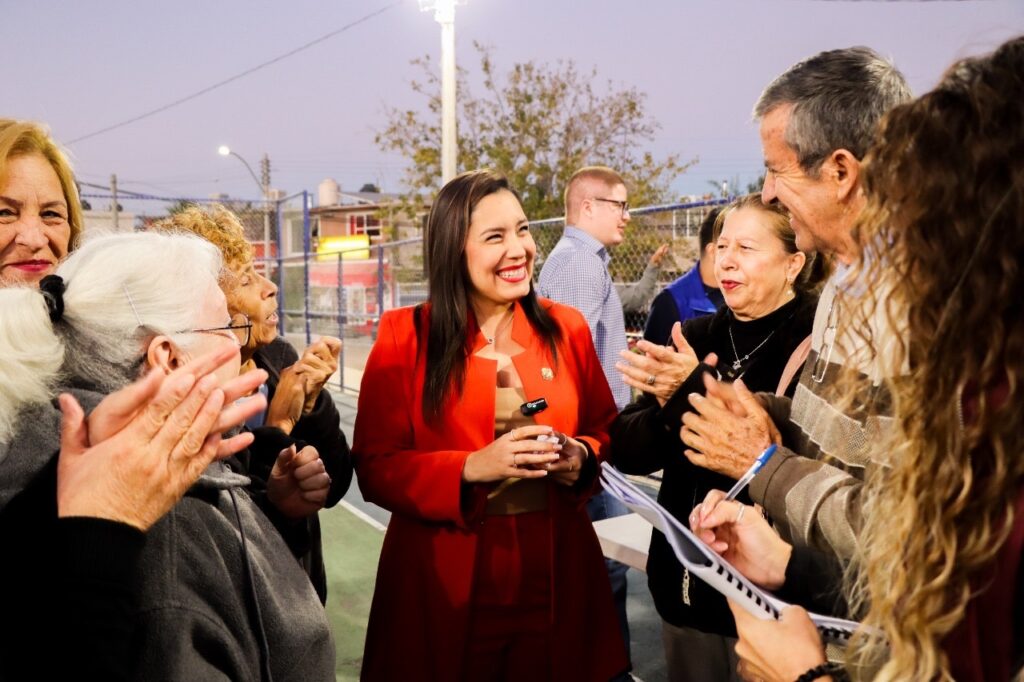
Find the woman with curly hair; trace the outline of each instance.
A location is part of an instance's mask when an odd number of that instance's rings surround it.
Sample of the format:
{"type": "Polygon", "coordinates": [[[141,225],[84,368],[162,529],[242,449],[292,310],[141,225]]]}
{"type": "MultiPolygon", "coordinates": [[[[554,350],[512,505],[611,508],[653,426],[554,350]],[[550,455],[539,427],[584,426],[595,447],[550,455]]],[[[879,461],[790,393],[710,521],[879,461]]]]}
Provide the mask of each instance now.
{"type": "MultiPolygon", "coordinates": [[[[910,374],[891,386],[898,428],[886,465],[870,473],[864,496],[864,522],[852,571],[854,604],[859,604],[865,627],[854,642],[848,665],[884,680],[1006,680],[1020,670],[1024,654],[1024,410],[1021,392],[1024,379],[1024,270],[1024,50],[1024,37],[1017,37],[987,56],[963,60],[952,67],[935,90],[889,114],[867,159],[866,181],[869,203],[858,236],[868,255],[859,266],[873,287],[862,296],[907,330],[900,350],[910,374]]],[[[760,621],[734,607],[741,641],[737,649],[749,674],[771,680],[824,679],[831,671],[812,624],[798,608],[787,610],[780,622],[760,621]]],[[[761,523],[754,513],[731,529],[733,542],[748,542],[750,526],[761,523]]],[[[868,348],[875,350],[862,317],[849,322],[868,348]]]]}
{"type": "Polygon", "coordinates": [[[341,340],[323,336],[308,346],[301,355],[278,331],[278,287],[256,269],[253,246],[247,241],[240,219],[228,209],[216,204],[207,208],[192,205],[154,224],[156,231],[194,233],[218,248],[225,264],[219,282],[232,317],[250,325],[240,352],[242,374],[257,369],[267,371],[268,379],[261,391],[267,397],[268,407],[246,423],[259,441],[277,446],[260,449],[270,458],[255,456],[244,462],[247,475],[254,476],[257,490],[272,476],[276,464],[279,471],[301,470],[306,504],[287,512],[281,528],[324,604],[327,598],[327,577],[323,556],[322,533],[316,510],[335,506],[347,492],[353,475],[348,443],[340,427],[340,415],[324,384],[337,371],[341,340]],[[285,450],[294,441],[316,449],[300,457],[285,450]]]}

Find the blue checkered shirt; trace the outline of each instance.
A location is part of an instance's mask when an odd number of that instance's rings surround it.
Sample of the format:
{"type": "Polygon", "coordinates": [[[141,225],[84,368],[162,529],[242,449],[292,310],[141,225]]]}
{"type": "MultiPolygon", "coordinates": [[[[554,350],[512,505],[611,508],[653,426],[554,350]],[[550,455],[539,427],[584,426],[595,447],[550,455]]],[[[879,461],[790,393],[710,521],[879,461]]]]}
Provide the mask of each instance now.
{"type": "Polygon", "coordinates": [[[566,226],[562,237],[549,254],[543,265],[538,282],[538,291],[540,295],[578,309],[587,320],[596,350],[619,411],[630,402],[630,390],[615,367],[620,351],[627,349],[623,312],[621,302],[607,267],[610,257],[605,247],[591,235],[575,227],[566,226]]]}

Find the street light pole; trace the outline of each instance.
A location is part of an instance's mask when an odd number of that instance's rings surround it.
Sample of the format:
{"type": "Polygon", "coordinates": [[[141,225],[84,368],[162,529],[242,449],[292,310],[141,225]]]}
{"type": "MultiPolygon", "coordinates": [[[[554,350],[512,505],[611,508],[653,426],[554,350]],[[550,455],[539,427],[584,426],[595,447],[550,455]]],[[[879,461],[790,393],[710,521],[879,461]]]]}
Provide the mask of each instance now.
{"type": "Polygon", "coordinates": [[[261,177],[258,177],[250,165],[242,156],[225,145],[218,147],[218,153],[223,156],[233,156],[241,161],[253,179],[260,188],[261,194],[264,201],[264,222],[263,255],[264,259],[269,259],[270,235],[270,164],[268,155],[264,153],[261,162],[261,177]]]}
{"type": "Polygon", "coordinates": [[[435,19],[441,26],[441,73],[442,91],[441,95],[442,111],[441,164],[442,184],[446,183],[456,175],[457,161],[456,92],[455,43],[455,6],[460,0],[420,0],[421,11],[433,10],[435,19]]]}

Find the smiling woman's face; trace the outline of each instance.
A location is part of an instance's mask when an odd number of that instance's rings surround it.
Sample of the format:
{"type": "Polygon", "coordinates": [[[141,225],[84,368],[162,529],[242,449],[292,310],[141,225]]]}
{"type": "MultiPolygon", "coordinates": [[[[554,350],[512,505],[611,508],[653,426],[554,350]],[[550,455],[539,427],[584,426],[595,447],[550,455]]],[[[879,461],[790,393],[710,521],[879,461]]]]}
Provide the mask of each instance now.
{"type": "Polygon", "coordinates": [[[478,303],[486,305],[506,305],[529,294],[536,248],[527,219],[519,201],[513,193],[507,190],[500,190],[481,199],[472,211],[465,249],[466,266],[470,281],[471,297],[478,303]]]}
{"type": "Polygon", "coordinates": [[[45,276],[53,273],[58,262],[67,254],[71,232],[68,220],[68,206],[57,174],[46,158],[39,154],[28,154],[9,158],[6,163],[6,177],[0,189],[0,286],[27,283],[36,283],[45,276]]]}
{"type": "Polygon", "coordinates": [[[752,208],[741,208],[727,213],[716,247],[714,272],[726,303],[739,320],[757,319],[779,308],[793,297],[792,283],[802,268],[805,258],[802,253],[788,254],[782,240],[771,225],[772,213],[752,208]]]}

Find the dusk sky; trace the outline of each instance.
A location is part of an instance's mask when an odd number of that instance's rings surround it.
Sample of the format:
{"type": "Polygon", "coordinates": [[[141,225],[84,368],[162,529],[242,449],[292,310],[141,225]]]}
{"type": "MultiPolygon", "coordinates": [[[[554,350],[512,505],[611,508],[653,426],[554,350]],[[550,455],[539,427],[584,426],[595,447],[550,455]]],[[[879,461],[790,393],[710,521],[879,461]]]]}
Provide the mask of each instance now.
{"type": "MultiPolygon", "coordinates": [[[[671,153],[701,160],[672,186],[680,193],[704,193],[711,179],[754,180],[762,167],[758,135],[749,113],[762,88],[789,65],[820,50],[864,44],[895,60],[917,94],[931,88],[954,59],[986,51],[1024,30],[1024,2],[849,2],[827,1],[753,2],[638,0],[632,2],[543,0],[470,0],[457,9],[457,59],[474,80],[479,71],[472,41],[491,46],[500,72],[520,61],[574,60],[581,70],[597,69],[599,86],[634,87],[647,94],[647,112],[662,126],[648,147],[658,158],[671,153]]],[[[321,180],[331,176],[349,191],[373,181],[386,191],[400,190],[404,159],[380,152],[373,140],[389,106],[420,107],[424,102],[410,91],[411,58],[439,55],[439,25],[412,0],[402,0],[379,15],[313,47],[164,112],[68,146],[79,178],[104,185],[115,172],[124,189],[169,196],[206,196],[219,192],[256,199],[259,189],[240,162],[216,155],[217,145],[228,144],[256,169],[263,153],[270,154],[274,188],[314,191],[321,180]]],[[[44,121],[64,143],[167,104],[269,60],[394,3],[390,0],[292,0],[285,2],[243,0],[105,1],[0,0],[8,30],[1,115],[44,121]]]]}

